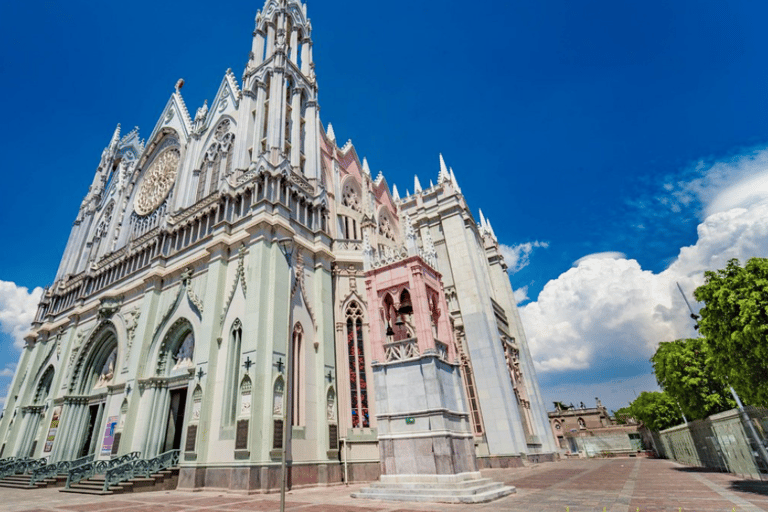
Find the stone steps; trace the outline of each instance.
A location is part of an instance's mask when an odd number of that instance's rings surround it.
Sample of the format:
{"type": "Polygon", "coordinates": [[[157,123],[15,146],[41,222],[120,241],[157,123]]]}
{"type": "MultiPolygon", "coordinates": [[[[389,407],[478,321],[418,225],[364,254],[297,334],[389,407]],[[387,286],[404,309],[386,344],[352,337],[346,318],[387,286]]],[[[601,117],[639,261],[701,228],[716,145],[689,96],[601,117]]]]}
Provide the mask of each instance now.
{"type": "Polygon", "coordinates": [[[113,485],[106,491],[103,490],[104,480],[104,475],[97,475],[91,478],[72,485],[69,489],[65,488],[59,490],[62,492],[97,495],[106,495],[164,490],[170,490],[175,489],[178,480],[179,468],[172,468],[155,473],[149,478],[135,478],[117,485],[113,485]]]}
{"type": "Polygon", "coordinates": [[[492,501],[516,492],[515,487],[509,487],[486,478],[477,478],[450,482],[442,481],[401,481],[377,482],[352,494],[352,498],[376,499],[380,500],[395,501],[432,502],[451,503],[482,503],[492,501]]]}

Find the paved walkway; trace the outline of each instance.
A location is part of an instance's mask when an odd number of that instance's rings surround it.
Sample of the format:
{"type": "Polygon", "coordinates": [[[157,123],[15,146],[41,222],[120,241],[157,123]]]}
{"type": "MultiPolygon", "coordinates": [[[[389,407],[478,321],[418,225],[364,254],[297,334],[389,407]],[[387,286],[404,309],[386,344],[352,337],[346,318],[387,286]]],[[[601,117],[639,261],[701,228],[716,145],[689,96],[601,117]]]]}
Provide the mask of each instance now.
{"type": "MultiPolygon", "coordinates": [[[[397,503],[349,498],[349,494],[363,485],[337,486],[296,490],[288,492],[286,509],[292,512],[361,512],[370,511],[393,512],[556,511],[560,512],[601,511],[612,512],[689,511],[753,511],[768,510],[768,483],[746,480],[727,474],[698,471],[668,461],[629,458],[623,459],[571,460],[512,469],[482,471],[484,475],[515,486],[517,493],[492,503],[472,506],[413,503],[397,503]]],[[[245,496],[218,492],[191,492],[167,491],[99,497],[61,493],[54,489],[23,491],[0,488],[0,511],[15,512],[51,511],[64,512],[177,512],[273,511],[279,510],[279,494],[245,496]]]]}

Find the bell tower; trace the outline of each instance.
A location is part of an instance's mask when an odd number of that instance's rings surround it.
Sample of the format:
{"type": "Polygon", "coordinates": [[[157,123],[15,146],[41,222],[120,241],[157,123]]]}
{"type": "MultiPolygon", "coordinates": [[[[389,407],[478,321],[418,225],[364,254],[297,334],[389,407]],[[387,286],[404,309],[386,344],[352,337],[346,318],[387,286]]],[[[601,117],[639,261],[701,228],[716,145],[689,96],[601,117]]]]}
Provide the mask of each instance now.
{"type": "Polygon", "coordinates": [[[316,81],[312,53],[311,24],[307,16],[306,4],[295,0],[268,0],[263,9],[256,16],[252,47],[243,77],[243,92],[248,111],[252,112],[247,134],[249,162],[243,162],[243,167],[254,167],[261,163],[273,167],[287,167],[311,181],[317,180],[320,175],[319,140],[319,125],[316,81]]]}
{"type": "Polygon", "coordinates": [[[394,254],[377,261],[367,260],[366,284],[371,343],[374,356],[372,361],[381,470],[381,482],[354,494],[355,497],[378,499],[404,499],[472,503],[488,501],[510,494],[514,489],[480,477],[475,454],[474,439],[462,382],[441,276],[430,262],[429,250],[419,252],[414,243],[408,243],[394,254]]]}

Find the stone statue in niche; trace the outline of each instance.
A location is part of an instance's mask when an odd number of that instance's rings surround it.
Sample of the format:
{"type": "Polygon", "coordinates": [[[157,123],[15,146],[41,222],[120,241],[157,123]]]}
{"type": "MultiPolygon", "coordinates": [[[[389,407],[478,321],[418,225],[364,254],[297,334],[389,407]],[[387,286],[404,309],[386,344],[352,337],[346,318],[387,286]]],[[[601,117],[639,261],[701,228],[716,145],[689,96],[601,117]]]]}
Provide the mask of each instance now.
{"type": "Polygon", "coordinates": [[[274,388],[273,405],[273,415],[278,416],[282,415],[283,411],[283,405],[284,385],[282,380],[278,380],[275,384],[274,388]]]}
{"type": "Polygon", "coordinates": [[[116,361],[117,350],[114,348],[105,362],[100,372],[99,377],[94,389],[102,388],[106,386],[110,382],[111,382],[114,376],[114,372],[116,361]]]}
{"type": "Polygon", "coordinates": [[[335,393],[331,389],[327,396],[327,421],[335,421],[335,393]]]}
{"type": "Polygon", "coordinates": [[[172,370],[193,367],[194,347],[195,349],[194,335],[190,331],[185,338],[174,358],[176,363],[172,370]]]}

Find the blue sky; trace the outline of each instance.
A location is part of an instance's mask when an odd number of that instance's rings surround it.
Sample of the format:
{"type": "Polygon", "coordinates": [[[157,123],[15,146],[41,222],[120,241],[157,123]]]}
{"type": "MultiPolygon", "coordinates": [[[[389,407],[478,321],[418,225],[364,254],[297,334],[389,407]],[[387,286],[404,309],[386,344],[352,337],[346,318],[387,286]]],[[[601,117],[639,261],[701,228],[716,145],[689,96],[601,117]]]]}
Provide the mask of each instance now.
{"type": "MultiPolygon", "coordinates": [[[[764,2],[667,1],[625,2],[594,1],[482,2],[480,10],[466,3],[411,1],[407,7],[336,0],[309,1],[322,121],[332,122],[340,144],[350,138],[375,173],[382,169],[389,183],[412,191],[414,173],[425,185],[439,173],[438,153],[443,152],[471,206],[489,217],[510,261],[517,261],[510,279],[523,300],[521,311],[546,399],[592,403],[596,395],[614,409],[654,385],[647,360],[657,342],[692,334],[682,300],[669,290],[676,280],[691,292],[704,269],[723,265],[727,255],[743,258],[767,252],[760,207],[768,194],[763,187],[768,133],[768,71],[764,24],[768,8],[764,2]]],[[[52,282],[74,217],[117,122],[125,133],[137,124],[148,137],[179,77],[187,81],[182,92],[191,112],[213,97],[227,67],[240,76],[247,59],[258,1],[206,2],[62,2],[32,1],[0,4],[0,88],[6,121],[0,127],[0,149],[4,156],[0,194],[0,238],[6,248],[0,256],[0,395],[19,352],[14,346],[29,300],[25,292],[52,282]]]]}

